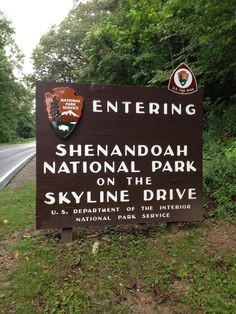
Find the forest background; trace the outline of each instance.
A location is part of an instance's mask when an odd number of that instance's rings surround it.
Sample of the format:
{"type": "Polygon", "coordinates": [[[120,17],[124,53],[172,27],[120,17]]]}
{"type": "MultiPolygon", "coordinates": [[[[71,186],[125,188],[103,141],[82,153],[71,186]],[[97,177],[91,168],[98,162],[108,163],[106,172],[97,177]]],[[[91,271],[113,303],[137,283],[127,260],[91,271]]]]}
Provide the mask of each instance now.
{"type": "Polygon", "coordinates": [[[48,33],[43,36],[34,51],[32,57],[34,68],[34,74],[20,77],[14,73],[20,73],[23,57],[14,41],[14,31],[11,24],[2,13],[0,17],[0,143],[8,143],[19,138],[31,138],[35,135],[34,108],[34,80],[51,80],[82,83],[118,84],[166,87],[173,69],[183,62],[190,66],[197,78],[198,85],[204,89],[204,204],[206,216],[229,218],[234,216],[236,195],[236,90],[236,2],[232,0],[219,1],[213,0],[199,0],[193,1],[169,0],[93,0],[85,3],[75,1],[72,9],[60,25],[53,26],[48,33]]]}

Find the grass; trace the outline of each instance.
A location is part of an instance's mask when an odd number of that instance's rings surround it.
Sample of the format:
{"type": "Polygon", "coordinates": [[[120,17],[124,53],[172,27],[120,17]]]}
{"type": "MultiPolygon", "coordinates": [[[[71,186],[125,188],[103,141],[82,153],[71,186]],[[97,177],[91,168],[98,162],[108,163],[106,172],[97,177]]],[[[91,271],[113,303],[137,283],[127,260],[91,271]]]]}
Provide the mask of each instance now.
{"type": "Polygon", "coordinates": [[[32,228],[34,220],[35,214],[34,210],[35,206],[35,186],[33,183],[29,183],[21,188],[14,190],[8,188],[0,192],[0,223],[2,223],[0,230],[0,239],[4,237],[8,237],[14,232],[19,232],[23,230],[29,226],[32,228]]]}
{"type": "Polygon", "coordinates": [[[32,314],[37,313],[131,313],[137,309],[137,302],[144,310],[147,306],[160,309],[167,308],[179,313],[236,313],[235,295],[236,263],[233,248],[229,245],[218,250],[221,238],[210,242],[208,233],[214,231],[215,225],[207,221],[198,226],[193,226],[183,230],[175,235],[168,234],[163,227],[156,228],[152,226],[133,227],[129,229],[125,228],[81,229],[77,231],[77,240],[69,244],[61,243],[53,230],[46,235],[34,231],[35,191],[35,184],[32,182],[17,190],[6,189],[0,192],[0,238],[7,253],[15,261],[10,271],[6,273],[0,278],[3,288],[0,294],[0,313],[32,314]],[[94,243],[98,243],[98,249],[93,253],[94,243]]]}

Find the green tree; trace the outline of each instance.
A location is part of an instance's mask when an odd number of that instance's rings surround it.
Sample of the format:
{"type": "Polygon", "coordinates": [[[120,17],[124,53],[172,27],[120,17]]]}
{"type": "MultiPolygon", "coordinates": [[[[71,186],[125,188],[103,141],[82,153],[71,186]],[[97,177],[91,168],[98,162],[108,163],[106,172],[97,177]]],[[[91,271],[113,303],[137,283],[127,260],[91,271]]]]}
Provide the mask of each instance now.
{"type": "Polygon", "coordinates": [[[95,0],[85,3],[80,3],[72,8],[68,15],[59,26],[53,26],[49,32],[43,36],[33,53],[33,61],[35,72],[35,80],[39,79],[63,81],[74,81],[79,79],[82,69],[87,65],[87,60],[84,59],[81,47],[84,39],[88,31],[97,25],[98,25],[105,15],[109,14],[110,10],[115,6],[117,0],[106,0],[104,1],[95,0]]]}
{"type": "Polygon", "coordinates": [[[236,2],[232,0],[219,1],[213,0],[198,0],[194,1],[174,0],[118,0],[105,1],[94,0],[89,2],[76,4],[64,21],[57,27],[53,27],[50,32],[43,36],[33,55],[36,78],[69,81],[77,81],[126,84],[155,85],[166,86],[171,73],[181,62],[186,62],[194,71],[197,76],[199,84],[205,87],[206,94],[215,100],[220,97],[229,98],[235,93],[236,51],[236,42],[235,38],[236,28],[235,16],[236,8],[236,2]]]}
{"type": "Polygon", "coordinates": [[[20,101],[18,106],[17,115],[17,126],[16,130],[17,134],[18,137],[26,139],[29,138],[33,138],[35,135],[35,111],[32,105],[34,101],[34,97],[35,97],[34,93],[27,82],[24,82],[24,86],[22,83],[20,86],[21,91],[20,94],[21,94],[20,101]]]}
{"type": "MultiPolygon", "coordinates": [[[[26,99],[30,93],[30,91],[22,81],[16,79],[14,73],[14,69],[20,70],[21,68],[22,56],[13,39],[14,31],[10,23],[0,11],[0,142],[7,142],[19,136],[18,132],[22,129],[19,126],[19,119],[21,119],[21,110],[26,105],[29,116],[32,109],[32,102],[25,104],[26,99]]],[[[26,111],[25,107],[24,111],[26,111]]]]}
{"type": "Polygon", "coordinates": [[[59,102],[56,96],[53,97],[52,108],[52,115],[54,119],[58,118],[60,115],[59,106],[59,102]]]}
{"type": "Polygon", "coordinates": [[[130,0],[128,1],[120,1],[116,9],[111,15],[107,16],[105,21],[95,29],[89,31],[84,41],[83,48],[88,65],[84,73],[88,81],[137,84],[166,86],[171,73],[181,62],[185,62],[191,66],[196,74],[200,85],[204,86],[207,94],[216,100],[219,96],[230,97],[235,93],[236,51],[236,24],[235,19],[236,5],[235,1],[229,0],[222,2],[211,0],[184,1],[180,0],[175,1],[171,0],[166,1],[156,0],[130,0]]]}

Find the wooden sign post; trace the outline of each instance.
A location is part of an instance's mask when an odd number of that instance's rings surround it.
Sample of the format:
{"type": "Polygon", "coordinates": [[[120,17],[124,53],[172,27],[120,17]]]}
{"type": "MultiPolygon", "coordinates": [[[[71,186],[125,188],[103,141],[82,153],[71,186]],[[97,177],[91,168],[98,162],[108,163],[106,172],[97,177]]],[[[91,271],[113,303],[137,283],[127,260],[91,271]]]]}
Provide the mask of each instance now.
{"type": "MultiPolygon", "coordinates": [[[[37,82],[37,215],[36,224],[38,229],[49,228],[62,228],[63,239],[71,238],[71,227],[98,225],[108,225],[161,222],[174,223],[202,219],[202,90],[186,95],[178,95],[165,88],[61,83],[51,82],[37,82]]],[[[168,225],[172,231],[174,225],[168,225]]]]}

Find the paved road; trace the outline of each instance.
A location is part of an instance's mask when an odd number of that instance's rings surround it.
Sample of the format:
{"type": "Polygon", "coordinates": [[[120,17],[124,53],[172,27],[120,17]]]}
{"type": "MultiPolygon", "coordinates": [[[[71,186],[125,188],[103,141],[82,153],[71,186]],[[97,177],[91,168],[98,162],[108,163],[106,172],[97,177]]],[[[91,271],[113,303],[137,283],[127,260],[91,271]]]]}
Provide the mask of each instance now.
{"type": "Polygon", "coordinates": [[[10,181],[6,178],[12,175],[10,174],[14,171],[16,172],[20,165],[23,165],[26,160],[35,153],[36,149],[36,145],[35,143],[32,143],[28,144],[19,144],[8,146],[0,146],[0,191],[2,187],[3,189],[3,180],[5,186],[6,181],[10,181]]]}

